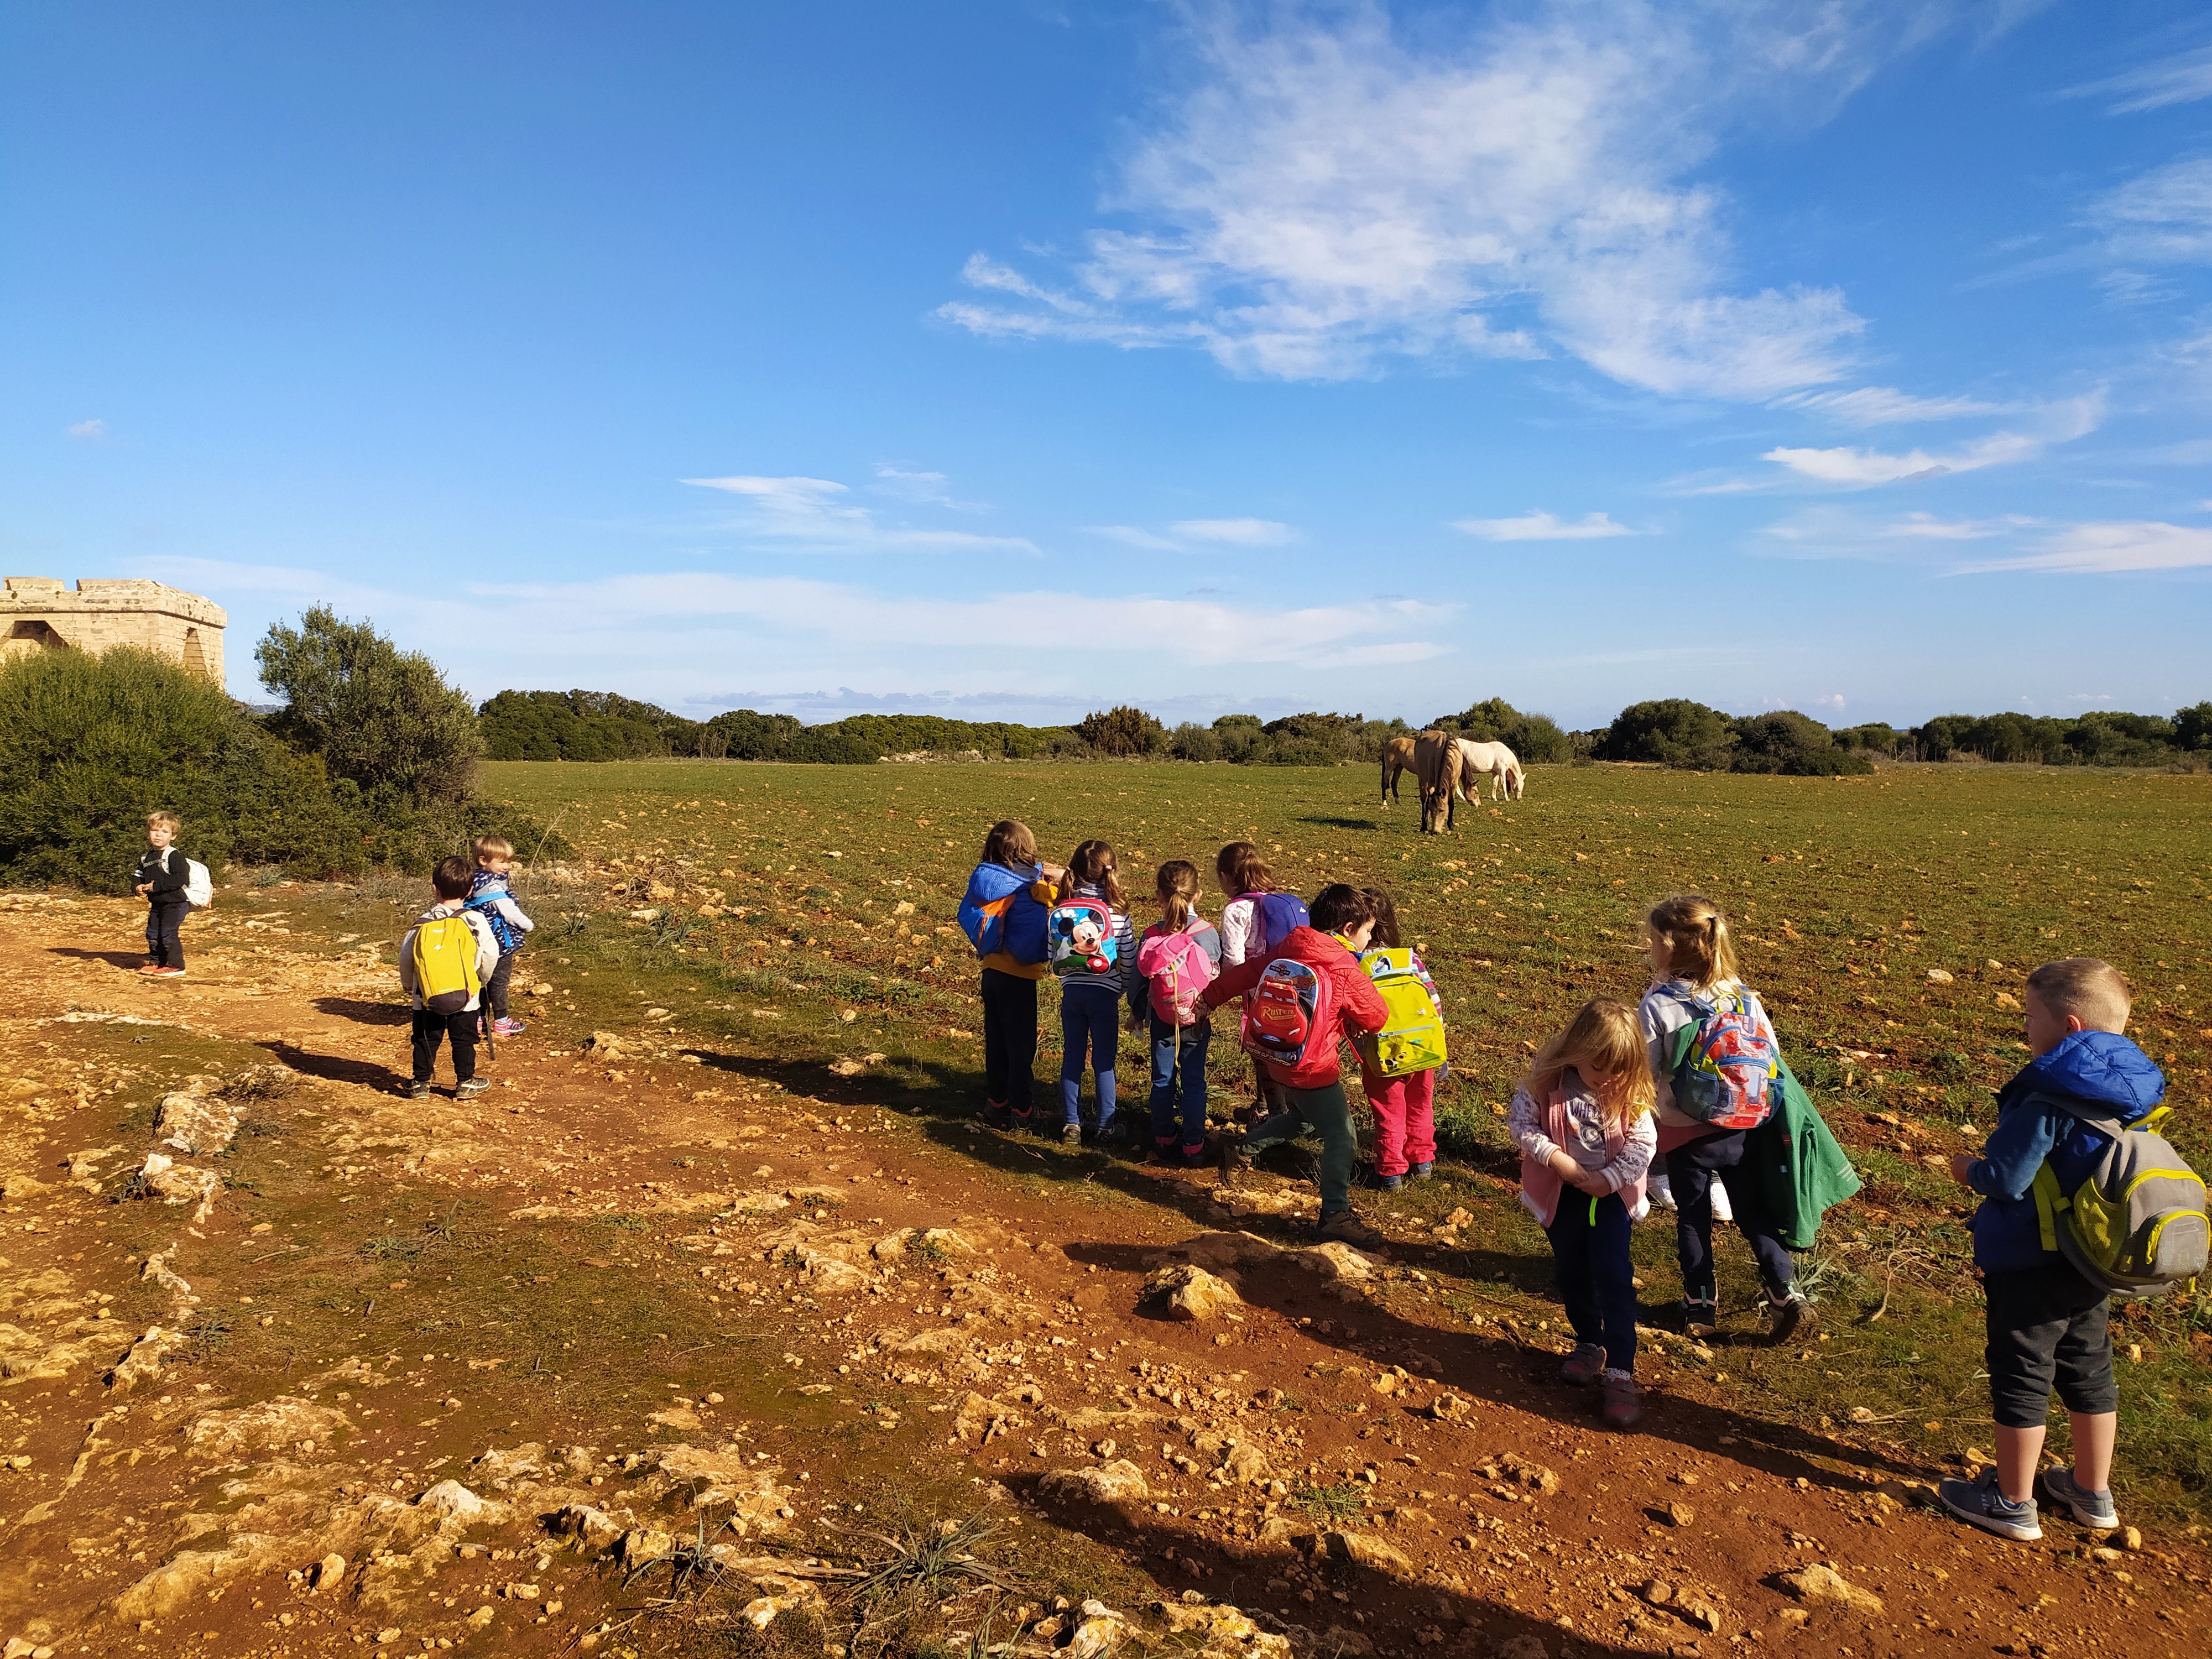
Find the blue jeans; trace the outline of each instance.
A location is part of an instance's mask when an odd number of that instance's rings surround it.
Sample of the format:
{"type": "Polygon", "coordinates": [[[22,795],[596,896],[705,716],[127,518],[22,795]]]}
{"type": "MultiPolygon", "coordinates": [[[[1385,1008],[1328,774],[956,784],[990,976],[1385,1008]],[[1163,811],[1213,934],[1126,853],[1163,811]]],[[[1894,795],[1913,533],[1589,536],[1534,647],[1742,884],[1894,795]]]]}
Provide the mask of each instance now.
{"type": "Polygon", "coordinates": [[[1771,1292],[1778,1296],[1795,1283],[1794,1262],[1787,1247],[1782,1243],[1755,1184],[1741,1170],[1748,1131],[1738,1130],[1699,1138],[1668,1153],[1666,1169],[1677,1207],[1677,1246],[1686,1297],[1711,1301],[1717,1296],[1711,1241],[1713,1218],[1710,1190],[1716,1179],[1727,1189],[1737,1230],[1752,1247],[1763,1280],[1771,1292]]]}
{"type": "Polygon", "coordinates": [[[1026,1121],[1031,1113],[1034,1063],[1037,1042],[1036,980],[986,967],[980,976],[984,1027],[987,1096],[994,1104],[1006,1107],[1026,1121]]]}
{"type": "Polygon", "coordinates": [[[1079,1101],[1086,1055],[1095,1073],[1099,1127],[1103,1130],[1114,1118],[1116,1098],[1115,1062],[1121,1003],[1117,995],[1103,988],[1067,985],[1061,992],[1060,1012],[1063,1046],[1060,1085],[1064,1123],[1079,1122],[1079,1101]]]}
{"type": "Polygon", "coordinates": [[[1204,1020],[1188,1027],[1172,1026],[1154,1017],[1150,1020],[1152,1081],[1149,1105],[1152,1135],[1156,1145],[1165,1147],[1176,1143],[1179,1103],[1182,1146],[1201,1146],[1206,1138],[1207,1091],[1206,1059],[1213,1027],[1204,1020]]]}
{"type": "Polygon", "coordinates": [[[1630,1250],[1630,1220],[1619,1193],[1595,1199],[1569,1186],[1561,1190],[1557,1212],[1547,1231],[1554,1254],[1558,1288],[1577,1343],[1604,1346],[1607,1368],[1632,1372],[1637,1346],[1636,1327],[1637,1304],[1630,1250]]]}

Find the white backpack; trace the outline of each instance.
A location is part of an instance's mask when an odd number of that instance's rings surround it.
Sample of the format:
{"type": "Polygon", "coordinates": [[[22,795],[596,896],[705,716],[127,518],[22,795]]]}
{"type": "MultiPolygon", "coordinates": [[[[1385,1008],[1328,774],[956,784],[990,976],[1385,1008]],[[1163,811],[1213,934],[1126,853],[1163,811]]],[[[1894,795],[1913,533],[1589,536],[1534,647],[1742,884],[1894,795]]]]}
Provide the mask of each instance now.
{"type": "Polygon", "coordinates": [[[198,860],[187,859],[187,878],[183,892],[189,907],[204,909],[211,905],[213,894],[211,878],[207,867],[198,860]]]}

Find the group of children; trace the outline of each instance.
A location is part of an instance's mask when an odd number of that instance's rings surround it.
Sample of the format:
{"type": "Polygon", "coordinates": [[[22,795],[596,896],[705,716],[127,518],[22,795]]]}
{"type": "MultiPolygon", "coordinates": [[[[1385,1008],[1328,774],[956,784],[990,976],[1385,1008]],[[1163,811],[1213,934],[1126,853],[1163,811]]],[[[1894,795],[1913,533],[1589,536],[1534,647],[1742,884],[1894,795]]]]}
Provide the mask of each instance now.
{"type": "MultiPolygon", "coordinates": [[[[1045,1127],[1071,1143],[1083,1139],[1079,1086],[1087,1061],[1097,1080],[1098,1141],[1129,1140],[1114,1087],[1115,1000],[1127,993],[1130,1030],[1150,1027],[1152,1151],[1162,1162],[1192,1166],[1208,1158],[1206,1067],[1214,1009],[1243,997],[1243,1042],[1256,1059],[1261,1115],[1242,1136],[1224,1128],[1212,1145],[1226,1182],[1261,1148],[1311,1128],[1322,1139],[1320,1236],[1378,1243],[1351,1208],[1358,1140],[1340,1075],[1338,1040],[1352,1043],[1376,1127],[1370,1182],[1389,1188],[1432,1172],[1434,1082],[1443,1072],[1442,1000],[1418,957],[1403,950],[1394,906],[1381,890],[1332,884],[1307,904],[1279,891],[1251,842],[1230,842],[1215,861],[1224,905],[1218,927],[1200,915],[1197,869],[1178,859],[1157,871],[1158,921],[1135,939],[1109,844],[1086,840],[1063,869],[1042,864],[1029,828],[1012,819],[993,825],[960,912],[982,963],[988,1121],[1000,1127],[1045,1127]],[[1064,1041],[1059,1114],[1048,1122],[1031,1098],[1038,980],[1060,974],[1064,1041]],[[1439,1030],[1425,1066],[1381,1062],[1408,1017],[1377,989],[1394,972],[1421,986],[1439,1030]]],[[[1741,982],[1726,915],[1707,898],[1688,894],[1658,903],[1645,922],[1652,978],[1638,1005],[1593,998],[1543,1046],[1515,1087],[1506,1123],[1522,1154],[1522,1201],[1547,1231],[1575,1345],[1561,1368],[1569,1383],[1597,1384],[1603,1421],[1625,1430],[1641,1419],[1631,1230],[1660,1194],[1675,1208],[1684,1330],[1710,1335],[1720,1316],[1711,1234],[1716,1214],[1733,1221],[1757,1261],[1770,1340],[1788,1341],[1814,1318],[1760,1170],[1756,1133],[1795,1087],[1761,1000],[1741,982]]],[[[2028,976],[2023,1001],[2029,1063],[1999,1095],[1997,1123],[1981,1157],[1954,1159],[1954,1177],[1984,1199],[1972,1226],[1987,1295],[1987,1359],[1996,1419],[1996,1462],[1974,1480],[1942,1481],[1938,1501],[1959,1519],[2008,1539],[2039,1538],[2036,1495],[2049,1401],[2054,1389],[2070,1413],[2073,1465],[2040,1472],[2043,1498],[2092,1528],[2118,1524],[2109,1486],[2117,1403],[2106,1316],[2111,1289],[2058,1247],[2051,1194],[2075,1194],[2128,1127],[2142,1127],[2165,1092],[2163,1074],[2124,1033],[2132,995],[2118,970],[2092,958],[2048,963],[2028,976]]]]}

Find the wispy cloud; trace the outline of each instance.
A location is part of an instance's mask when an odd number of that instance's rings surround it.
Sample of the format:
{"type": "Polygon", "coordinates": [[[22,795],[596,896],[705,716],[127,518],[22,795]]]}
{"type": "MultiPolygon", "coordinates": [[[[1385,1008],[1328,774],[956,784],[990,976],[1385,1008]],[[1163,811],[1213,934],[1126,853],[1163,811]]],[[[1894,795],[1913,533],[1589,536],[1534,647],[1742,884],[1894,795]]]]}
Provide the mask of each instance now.
{"type": "Polygon", "coordinates": [[[738,498],[748,506],[744,526],[751,533],[799,546],[855,552],[875,550],[1012,551],[1036,554],[1036,545],[1023,538],[983,536],[960,531],[880,525],[870,509],[848,504],[850,489],[842,483],[804,477],[737,476],[680,479],[686,485],[718,490],[738,498]]]}
{"type": "Polygon", "coordinates": [[[1209,543],[1251,547],[1279,545],[1292,538],[1291,526],[1277,521],[1249,517],[1245,518],[1190,520],[1177,521],[1169,526],[1171,534],[1177,538],[1209,543]]]}
{"type": "Polygon", "coordinates": [[[1150,550],[1180,550],[1181,544],[1137,526],[1114,525],[1085,527],[1087,533],[1105,537],[1127,545],[1150,550]]]}
{"type": "Polygon", "coordinates": [[[2171,163],[2148,171],[2105,195],[2090,210],[2089,219],[2106,232],[2105,251],[2118,261],[2142,264],[2201,263],[2212,258],[2212,159],[2197,159],[2171,163]]]}
{"type": "Polygon", "coordinates": [[[1790,393],[1774,400],[1774,406],[1813,412],[1850,426],[1859,427],[1942,421],[1999,412],[2004,406],[1967,397],[1922,398],[1887,387],[1863,387],[1851,390],[1790,393]]]}
{"type": "Polygon", "coordinates": [[[1239,374],[1319,380],[1374,374],[1395,360],[1570,355],[1625,384],[1681,396],[1759,398],[1838,379],[1863,325],[1835,289],[1806,284],[1743,290],[1735,282],[1727,201],[1692,177],[1728,128],[1756,112],[1779,122],[1820,118],[1886,60],[1928,38],[1929,12],[1851,0],[1811,9],[1760,3],[1710,8],[1618,0],[1487,17],[1450,35],[1441,20],[1401,36],[1381,4],[1356,3],[1325,8],[1194,5],[1188,15],[1194,57],[1188,84],[1131,153],[1108,205],[1133,222],[1090,233],[1085,255],[1058,283],[1042,282],[984,252],[970,258],[962,276],[981,297],[945,305],[942,318],[988,336],[1200,347],[1239,374]]]}
{"type": "Polygon", "coordinates": [[[2159,521],[2123,521],[2074,525],[2050,537],[2036,552],[2013,558],[1989,561],[1963,567],[1960,574],[2016,571],[2087,574],[2164,571],[2212,567],[2212,528],[2178,526],[2159,521]]]}
{"type": "Polygon", "coordinates": [[[2072,98],[2112,97],[2107,111],[2112,113],[2138,112],[2212,97],[2212,46],[2206,46],[2149,64],[2118,76],[2069,88],[2061,95],[2072,98]]]}
{"type": "Polygon", "coordinates": [[[877,492],[916,504],[940,506],[963,512],[981,512],[988,510],[984,503],[958,500],[952,495],[949,476],[940,471],[910,469],[890,464],[878,464],[874,469],[875,483],[871,487],[877,492]]]}
{"type": "Polygon", "coordinates": [[[2033,430],[1996,432],[1939,455],[1917,447],[1901,454],[1847,447],[1827,448],[1777,447],[1760,457],[1819,483],[1858,488],[1926,479],[2037,459],[2054,444],[2070,441],[2094,430],[2102,420],[2106,401],[2100,391],[2045,406],[2038,410],[2033,430]]]}
{"type": "Polygon", "coordinates": [[[104,419],[94,417],[71,425],[65,429],[65,435],[73,440],[93,442],[103,441],[109,434],[109,429],[104,419]]]}
{"type": "Polygon", "coordinates": [[[2027,514],[2008,514],[1984,519],[1946,518],[1920,512],[1873,520],[1837,507],[1815,507],[1759,530],[1753,546],[1772,556],[1809,560],[1848,559],[1918,565],[1936,574],[1963,575],[2009,572],[2091,574],[2160,572],[2212,567],[2212,527],[2179,526],[2159,521],[2111,521],[2056,525],[2027,514]]]}
{"type": "Polygon", "coordinates": [[[1497,541],[1541,541],[1595,539],[1636,534],[1630,527],[1613,521],[1606,512],[1594,512],[1576,521],[1566,521],[1547,511],[1534,509],[1522,517],[1490,520],[1472,519],[1455,521],[1454,527],[1484,538],[1497,541]]]}

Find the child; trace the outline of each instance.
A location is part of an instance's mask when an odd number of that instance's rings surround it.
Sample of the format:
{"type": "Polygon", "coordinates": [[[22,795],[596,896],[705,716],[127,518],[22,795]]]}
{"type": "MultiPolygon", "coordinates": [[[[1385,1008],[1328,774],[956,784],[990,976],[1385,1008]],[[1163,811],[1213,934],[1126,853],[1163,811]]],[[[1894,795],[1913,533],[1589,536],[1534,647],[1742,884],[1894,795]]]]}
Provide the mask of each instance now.
{"type": "Polygon", "coordinates": [[[1305,965],[1318,981],[1317,999],[1310,1011],[1317,1023],[1296,1060],[1262,1060],[1260,1064],[1283,1092],[1288,1109],[1259,1123],[1243,1139],[1224,1136],[1220,1153],[1224,1182],[1231,1184],[1249,1164],[1255,1147],[1294,1137],[1303,1125],[1311,1125],[1322,1137],[1320,1237],[1358,1244],[1380,1243],[1381,1237],[1361,1223],[1351,1207],[1350,1188],[1357,1142],[1340,1072],[1337,1042],[1376,1032],[1388,1021],[1388,1008],[1356,958],[1368,944],[1375,924],[1372,905],[1360,890],[1338,883],[1327,888],[1312,902],[1310,925],[1295,928],[1262,955],[1250,955],[1208,988],[1201,1000],[1207,1011],[1258,988],[1271,962],[1285,959],[1305,965]]]}
{"type": "Polygon", "coordinates": [[[1052,884],[1063,873],[1039,864],[1034,836],[1026,824],[1003,819],[991,828],[958,911],[957,921],[977,951],[981,969],[981,996],[985,1041],[987,1097],[981,1116],[994,1127],[1028,1127],[1033,1123],[1033,1066],[1037,1043],[1036,981],[1046,971],[1048,945],[1046,924],[1052,884]]]}
{"type": "Polygon", "coordinates": [[[2102,960],[2074,957],[2045,963],[2027,977],[2024,999],[2025,1037],[2033,1059],[1998,1094],[1996,1123],[1979,1158],[1954,1155],[1953,1178],[1984,1197],[1971,1224],[1986,1295],[1987,1360],[1995,1419],[1995,1463],[1976,1480],[1941,1481],[1938,1499],[1957,1518],[2005,1538],[2030,1542],[2042,1536],[2033,1490],[2053,1385],[2069,1410],[2073,1466],[2043,1474],[2044,1496],[2087,1528],[2114,1528],[2119,1524],[2109,1484],[2118,1408],[2105,1294],[2057,1250],[2046,1248],[2032,1183],[2047,1159],[2063,1193],[2073,1194],[2095,1171],[2112,1140],[2081,1121],[2078,1112],[2127,1124],[2149,1115],[2163,1097],[2166,1080],[2148,1055],[2123,1035],[2133,1000],[2124,977],[2102,960]]]}
{"type": "MultiPolygon", "coordinates": [[[[1369,1065],[1366,1050],[1361,1050],[1363,1088],[1376,1122],[1373,1184],[1382,1190],[1400,1190],[1407,1176],[1423,1180],[1432,1176],[1434,1158],[1433,1099],[1437,1073],[1429,1069],[1396,1077],[1383,1077],[1369,1065]]],[[[1362,889],[1376,916],[1369,950],[1404,948],[1394,902],[1383,889],[1362,889]]],[[[1418,952],[1411,954],[1412,966],[1442,1019],[1443,1000],[1418,952]]]]}
{"type": "Polygon", "coordinates": [[[510,873],[514,849],[506,838],[489,835],[477,838],[471,847],[476,866],[466,908],[484,915],[501,948],[498,963],[484,988],[490,1031],[496,1036],[517,1036],[527,1029],[525,1023],[509,1017],[509,982],[524,936],[535,926],[511,896],[510,873]]]}
{"type": "Polygon", "coordinates": [[[1206,1150],[1207,1056],[1212,1027],[1199,1001],[1218,969],[1223,955],[1222,935],[1195,910],[1200,887],[1197,866],[1180,859],[1162,865],[1155,879],[1162,920],[1145,933],[1131,978],[1129,1030],[1149,1024],[1152,1063],[1150,1117],[1156,1158],[1189,1166],[1203,1162],[1206,1150]]]}
{"type": "Polygon", "coordinates": [[[149,908],[145,932],[150,959],[137,971],[148,976],[173,978],[186,976],[179,933],[180,923],[189,907],[185,890],[189,877],[189,860],[174,843],[181,830],[181,819],[173,812],[157,811],[146,818],[148,850],[138,858],[133,878],[135,893],[147,899],[149,908]]]}
{"type": "Polygon", "coordinates": [[[1553,1249],[1558,1285],[1577,1344],[1561,1367],[1565,1380],[1579,1386],[1602,1377],[1602,1418],[1609,1427],[1627,1429],[1641,1419],[1640,1391],[1633,1379],[1637,1306],[1629,1244],[1631,1224],[1647,1212],[1644,1182],[1657,1139],[1650,1114],[1656,1090],[1638,1018],[1627,1005],[1607,998],[1587,1002],[1539,1054],[1518,1084],[1508,1115],[1508,1130],[1522,1152],[1521,1202],[1545,1227],[1553,1249]]]}
{"type": "Polygon", "coordinates": [[[474,1065],[481,988],[497,967],[501,951],[489,922],[482,912],[466,909],[473,875],[467,861],[450,855],[437,864],[432,877],[436,901],[404,934],[398,946],[398,977],[415,1009],[412,1024],[412,1079],[405,1092],[411,1100],[428,1096],[440,1041],[451,1038],[458,1099],[478,1095],[489,1088],[489,1081],[475,1076],[474,1065]]]}
{"type": "Polygon", "coordinates": [[[1107,907],[1115,951],[1113,966],[1104,972],[1090,972],[1062,980],[1060,1006],[1063,1045],[1060,1086],[1063,1113],[1060,1136],[1065,1144],[1079,1144],[1083,1135],[1078,1104],[1086,1051],[1094,1073],[1097,1103],[1097,1136],[1102,1141],[1121,1139],[1121,1127],[1115,1122],[1118,1013],[1125,978],[1130,975],[1136,945],[1111,845],[1093,838],[1078,847],[1053,895],[1055,906],[1077,899],[1093,900],[1107,907]]]}
{"type": "Polygon", "coordinates": [[[1743,1022],[1747,1040],[1779,1060],[1778,1039],[1757,996],[1739,983],[1735,949],[1724,916],[1712,902],[1694,894],[1665,899],[1650,913],[1645,931],[1654,978],[1638,1010],[1655,1081],[1659,1149],[1676,1207],[1678,1255],[1683,1276],[1685,1331],[1694,1335],[1710,1334],[1717,1326],[1718,1300],[1711,1246],[1714,1184],[1725,1188],[1735,1224],[1753,1249],[1766,1291],[1771,1340],[1785,1342],[1810,1315],[1809,1305],[1796,1282],[1794,1262],[1752,1181],[1729,1177],[1742,1165],[1748,1129],[1720,1127],[1691,1116],[1676,1104],[1675,1090],[1708,1022],[1723,1016],[1743,1022]]]}
{"type": "MultiPolygon", "coordinates": [[[[1265,949],[1267,926],[1261,902],[1274,890],[1271,867],[1253,842],[1240,841],[1224,844],[1217,854],[1216,878],[1224,899],[1218,931],[1222,943],[1221,965],[1224,969],[1243,965],[1249,954],[1265,949]]],[[[1255,1059],[1254,1065],[1255,1085],[1255,1106],[1241,1114],[1245,1121],[1287,1110],[1281,1091],[1255,1059]]]]}

